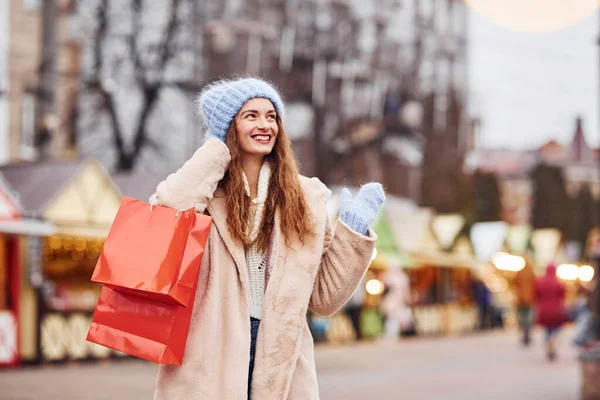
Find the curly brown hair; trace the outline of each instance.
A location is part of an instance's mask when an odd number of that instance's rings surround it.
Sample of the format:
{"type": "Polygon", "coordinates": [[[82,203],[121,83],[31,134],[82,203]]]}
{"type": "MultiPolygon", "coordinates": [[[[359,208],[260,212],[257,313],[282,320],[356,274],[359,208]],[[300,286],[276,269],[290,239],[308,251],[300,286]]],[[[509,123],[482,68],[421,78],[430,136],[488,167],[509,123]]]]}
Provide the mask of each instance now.
{"type": "MultiPolygon", "coordinates": [[[[266,251],[274,228],[274,219],[276,210],[279,206],[281,220],[286,222],[281,224],[281,229],[288,247],[292,239],[298,239],[303,245],[308,236],[312,234],[312,219],[300,184],[298,167],[290,139],[285,133],[281,119],[277,115],[277,124],[279,129],[273,151],[265,157],[265,162],[269,162],[272,170],[268,187],[268,194],[265,205],[263,217],[256,240],[260,251],[266,251]]],[[[226,144],[230,151],[231,159],[228,170],[219,184],[225,194],[228,213],[227,220],[229,231],[233,238],[247,247],[253,244],[248,237],[249,227],[252,223],[250,214],[251,199],[246,194],[244,187],[242,161],[238,136],[234,121],[230,126],[226,136],[226,144]]]]}

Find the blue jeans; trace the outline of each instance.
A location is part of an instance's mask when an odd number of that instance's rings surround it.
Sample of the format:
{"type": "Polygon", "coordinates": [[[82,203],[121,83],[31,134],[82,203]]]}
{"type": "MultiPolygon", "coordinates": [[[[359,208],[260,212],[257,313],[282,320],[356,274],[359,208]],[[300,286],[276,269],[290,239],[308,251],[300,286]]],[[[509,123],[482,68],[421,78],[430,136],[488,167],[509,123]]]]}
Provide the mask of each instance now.
{"type": "Polygon", "coordinates": [[[251,337],[250,354],[249,372],[248,383],[248,400],[250,400],[251,385],[254,366],[255,355],[256,349],[256,344],[260,323],[260,319],[258,319],[251,317],[250,326],[251,337]]]}

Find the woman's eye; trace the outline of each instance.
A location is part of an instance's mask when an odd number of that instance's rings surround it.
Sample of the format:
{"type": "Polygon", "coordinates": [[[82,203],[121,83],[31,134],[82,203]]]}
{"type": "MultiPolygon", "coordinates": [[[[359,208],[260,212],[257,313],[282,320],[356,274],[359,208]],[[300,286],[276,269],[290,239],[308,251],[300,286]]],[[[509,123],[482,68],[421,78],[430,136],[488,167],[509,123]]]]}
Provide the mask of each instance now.
{"type": "Polygon", "coordinates": [[[257,116],[255,115],[256,114],[250,113],[246,115],[246,118],[254,118],[257,116]]]}
{"type": "Polygon", "coordinates": [[[272,120],[276,119],[276,116],[273,114],[270,115],[269,114],[267,118],[272,119],[274,119],[272,120]]]}

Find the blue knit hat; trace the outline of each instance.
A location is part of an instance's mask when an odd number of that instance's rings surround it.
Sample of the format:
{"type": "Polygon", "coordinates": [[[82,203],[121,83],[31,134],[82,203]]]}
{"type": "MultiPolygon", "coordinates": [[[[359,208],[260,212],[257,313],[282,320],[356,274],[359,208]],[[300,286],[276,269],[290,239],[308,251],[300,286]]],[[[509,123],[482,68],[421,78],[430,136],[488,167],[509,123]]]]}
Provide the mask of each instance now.
{"type": "Polygon", "coordinates": [[[206,87],[201,93],[198,100],[199,108],[203,116],[204,122],[207,128],[212,134],[224,140],[229,127],[235,116],[242,106],[249,100],[255,98],[266,98],[272,102],[279,116],[283,121],[285,109],[283,102],[280,95],[273,85],[259,78],[241,78],[232,80],[220,80],[206,87]]]}

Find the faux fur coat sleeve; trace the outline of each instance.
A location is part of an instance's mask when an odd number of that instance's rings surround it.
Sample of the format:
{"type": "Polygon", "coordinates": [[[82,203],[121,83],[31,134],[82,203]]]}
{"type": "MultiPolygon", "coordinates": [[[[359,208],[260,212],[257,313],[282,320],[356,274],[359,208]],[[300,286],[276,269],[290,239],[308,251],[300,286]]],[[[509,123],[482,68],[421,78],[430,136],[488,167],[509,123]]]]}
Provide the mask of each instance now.
{"type": "Polygon", "coordinates": [[[309,305],[310,309],[321,316],[329,316],[333,314],[346,303],[356,289],[368,268],[375,245],[376,235],[370,230],[367,236],[355,232],[339,219],[333,236],[330,227],[327,223],[324,242],[324,252],[315,282],[309,305]]]}
{"type": "Polygon", "coordinates": [[[204,145],[197,149],[193,156],[176,172],[171,174],[158,185],[156,192],[156,204],[178,209],[186,209],[194,207],[196,212],[204,212],[208,202],[213,196],[219,182],[223,177],[231,159],[229,151],[225,144],[216,138],[212,138],[206,141],[204,145]]]}

